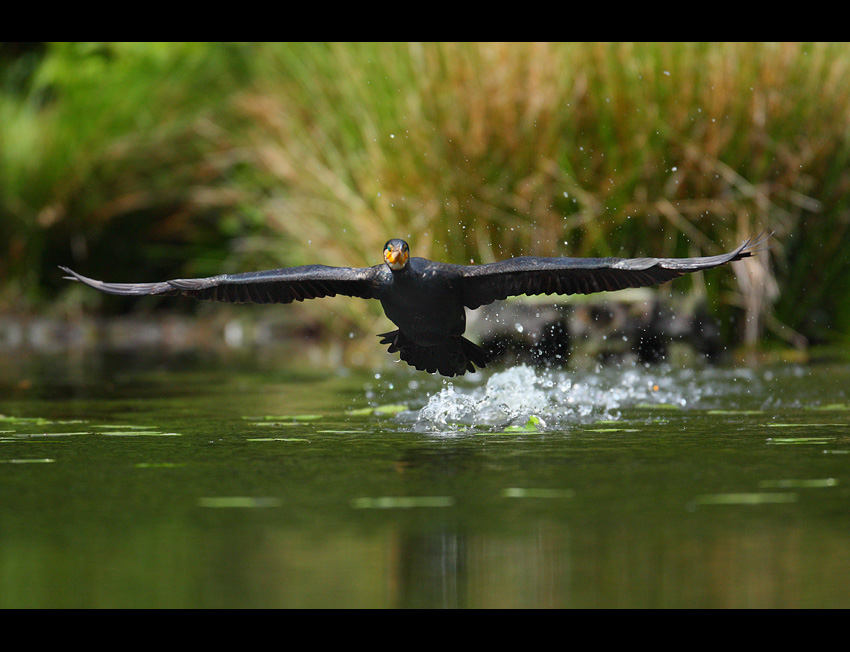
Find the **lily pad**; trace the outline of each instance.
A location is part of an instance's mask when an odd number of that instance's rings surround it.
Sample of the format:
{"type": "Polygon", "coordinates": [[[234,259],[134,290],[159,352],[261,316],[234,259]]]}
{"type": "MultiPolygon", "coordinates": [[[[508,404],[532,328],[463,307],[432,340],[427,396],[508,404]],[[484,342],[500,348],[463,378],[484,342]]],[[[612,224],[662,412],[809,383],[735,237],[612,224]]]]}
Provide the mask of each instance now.
{"type": "Polygon", "coordinates": [[[282,441],[290,442],[294,442],[298,441],[301,442],[305,442],[309,440],[302,438],[280,438],[252,438],[246,439],[246,441],[257,442],[282,441]]]}
{"type": "MultiPolygon", "coordinates": [[[[511,429],[506,429],[502,431],[479,431],[472,433],[475,436],[484,436],[491,437],[500,435],[513,437],[531,432],[520,428],[514,427],[518,429],[509,430],[511,429]]],[[[450,432],[458,432],[453,430],[450,432]]]]}
{"type": "Polygon", "coordinates": [[[90,427],[97,429],[116,430],[124,429],[135,430],[149,430],[152,428],[149,426],[138,425],[128,424],[95,424],[90,427]]]}
{"type": "Polygon", "coordinates": [[[766,427],[825,427],[844,426],[849,424],[823,423],[768,423],[766,427]]]}
{"type": "Polygon", "coordinates": [[[639,403],[634,407],[642,409],[653,409],[674,410],[678,410],[682,409],[681,406],[673,404],[667,403],[639,403]]]}
{"type": "Polygon", "coordinates": [[[388,404],[379,406],[359,408],[347,411],[348,415],[355,416],[388,415],[403,412],[409,409],[407,405],[403,404],[388,404]]]}
{"type": "Polygon", "coordinates": [[[50,425],[58,423],[66,423],[68,422],[56,421],[41,417],[22,417],[6,416],[0,415],[0,422],[9,423],[17,423],[39,425],[50,425]]]}
{"type": "Polygon", "coordinates": [[[836,437],[793,437],[789,438],[767,438],[767,444],[780,445],[814,444],[822,445],[827,444],[829,440],[834,440],[836,437]]]}
{"type": "Polygon", "coordinates": [[[154,436],[183,436],[179,433],[152,431],[108,431],[106,432],[97,433],[103,436],[118,437],[131,437],[154,436]]]}
{"type": "Polygon", "coordinates": [[[293,421],[287,422],[271,421],[266,422],[251,422],[250,425],[260,427],[290,427],[297,426],[299,423],[293,421]]]}
{"type": "Polygon", "coordinates": [[[409,410],[406,404],[387,404],[379,406],[373,409],[376,414],[394,414],[402,412],[409,410]]]}
{"type": "Polygon", "coordinates": [[[804,409],[818,411],[846,411],[850,410],[850,403],[834,403],[830,404],[817,406],[811,406],[804,409]]]}
{"type": "Polygon", "coordinates": [[[281,505],[281,500],[273,497],[254,497],[232,496],[226,496],[224,497],[203,497],[198,499],[198,505],[202,507],[215,508],[250,508],[275,507],[281,505]]]}
{"type": "Polygon", "coordinates": [[[55,459],[49,458],[24,458],[20,459],[12,459],[0,460],[0,463],[20,464],[41,463],[50,463],[55,462],[55,459]]]}
{"type": "Polygon", "coordinates": [[[79,431],[77,432],[45,433],[18,433],[14,436],[17,438],[23,438],[36,439],[45,438],[62,437],[93,434],[89,431],[79,431]]]}
{"type": "Polygon", "coordinates": [[[733,410],[713,409],[707,411],[707,415],[757,415],[765,413],[763,410],[733,410]]]}
{"type": "Polygon", "coordinates": [[[789,503],[796,502],[798,498],[797,493],[783,492],[752,492],[750,493],[726,493],[708,494],[697,496],[694,502],[699,505],[756,505],[776,503],[789,503]]]}
{"type": "Polygon", "coordinates": [[[424,507],[449,507],[455,505],[455,498],[448,496],[383,496],[379,497],[363,497],[352,500],[351,503],[352,507],[359,509],[386,509],[424,507]]]}
{"type": "Polygon", "coordinates": [[[312,421],[322,419],[324,415],[316,414],[298,414],[294,415],[267,415],[248,417],[250,416],[244,416],[241,418],[256,421],[279,421],[283,422],[292,421],[312,421]]]}
{"type": "Polygon", "coordinates": [[[502,489],[502,497],[517,498],[571,498],[575,496],[575,491],[570,489],[529,488],[521,488],[514,487],[502,489]]]}
{"type": "Polygon", "coordinates": [[[759,482],[759,488],[820,488],[833,487],[838,485],[838,481],[834,478],[818,478],[814,479],[790,479],[764,480],[759,482]]]}
{"type": "Polygon", "coordinates": [[[505,428],[503,432],[534,432],[538,431],[538,426],[544,425],[542,421],[539,417],[532,415],[524,425],[520,426],[512,425],[505,428]]]}

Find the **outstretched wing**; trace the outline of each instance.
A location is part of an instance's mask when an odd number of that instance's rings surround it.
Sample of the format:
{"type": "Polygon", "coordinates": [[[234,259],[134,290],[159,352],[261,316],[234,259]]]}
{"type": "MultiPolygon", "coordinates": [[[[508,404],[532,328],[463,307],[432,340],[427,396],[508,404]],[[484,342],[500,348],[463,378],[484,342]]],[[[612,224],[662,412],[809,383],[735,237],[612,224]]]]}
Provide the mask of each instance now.
{"type": "Polygon", "coordinates": [[[465,267],[463,273],[464,305],[473,309],[510,296],[545,294],[585,294],[661,284],[691,272],[713,268],[751,255],[766,238],[755,241],[748,239],[733,251],[721,255],[689,258],[609,258],[521,257],[488,264],[465,267]]]}
{"type": "Polygon", "coordinates": [[[191,279],[178,279],[154,283],[108,283],[88,278],[61,266],[71,280],[76,280],[106,293],[121,295],[182,295],[205,300],[238,303],[287,303],[328,296],[342,295],[374,299],[378,267],[360,268],[349,268],[318,265],[307,265],[265,271],[191,279]]]}

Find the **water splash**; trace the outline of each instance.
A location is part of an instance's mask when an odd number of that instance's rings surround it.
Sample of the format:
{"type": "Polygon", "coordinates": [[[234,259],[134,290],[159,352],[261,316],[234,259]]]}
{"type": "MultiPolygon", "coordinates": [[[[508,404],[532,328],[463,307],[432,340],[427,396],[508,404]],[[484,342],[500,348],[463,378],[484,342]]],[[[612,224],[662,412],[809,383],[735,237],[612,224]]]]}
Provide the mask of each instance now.
{"type": "Polygon", "coordinates": [[[639,406],[710,407],[714,400],[741,391],[742,385],[734,381],[743,380],[746,385],[755,381],[747,369],[719,370],[671,369],[662,365],[621,367],[601,366],[583,372],[539,370],[524,364],[491,375],[484,386],[458,389],[450,382],[439,392],[431,396],[425,406],[415,414],[414,428],[421,431],[449,431],[471,426],[503,428],[524,423],[533,415],[541,420],[540,429],[560,429],[573,425],[620,419],[622,410],[639,406]]]}

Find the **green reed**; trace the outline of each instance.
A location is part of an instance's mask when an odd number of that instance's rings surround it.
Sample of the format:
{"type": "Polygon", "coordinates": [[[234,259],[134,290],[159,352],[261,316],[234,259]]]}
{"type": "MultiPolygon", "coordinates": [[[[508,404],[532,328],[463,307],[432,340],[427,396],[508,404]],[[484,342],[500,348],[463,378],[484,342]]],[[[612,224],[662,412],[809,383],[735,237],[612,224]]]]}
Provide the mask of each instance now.
{"type": "MultiPolygon", "coordinates": [[[[454,262],[486,262],[514,255],[710,255],[764,230],[775,231],[770,250],[734,270],[722,269],[673,286],[704,294],[735,341],[753,344],[763,333],[799,346],[850,332],[850,260],[848,256],[848,127],[850,123],[850,47],[846,44],[675,43],[603,44],[334,44],[153,44],[104,46],[112,54],[93,71],[70,66],[86,59],[67,44],[49,49],[31,87],[42,105],[7,94],[0,99],[2,166],[3,258],[26,262],[7,271],[38,286],[71,253],[89,269],[116,270],[115,251],[125,251],[136,270],[118,272],[123,279],[148,273],[200,273],[312,262],[341,265],[375,265],[382,242],[393,236],[407,237],[416,254],[454,262]]],[[[331,328],[348,328],[374,316],[362,302],[344,302],[331,328]]],[[[328,310],[304,306],[310,319],[323,321],[328,310]]]]}

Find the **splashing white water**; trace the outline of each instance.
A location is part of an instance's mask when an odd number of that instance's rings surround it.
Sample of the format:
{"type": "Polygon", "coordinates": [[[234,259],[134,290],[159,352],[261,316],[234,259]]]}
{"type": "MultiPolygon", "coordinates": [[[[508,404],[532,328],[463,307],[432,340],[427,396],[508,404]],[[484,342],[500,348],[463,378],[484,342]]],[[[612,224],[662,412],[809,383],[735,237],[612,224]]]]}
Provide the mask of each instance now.
{"type": "MultiPolygon", "coordinates": [[[[727,393],[730,389],[729,377],[706,383],[703,371],[688,369],[673,371],[663,366],[618,368],[602,367],[587,372],[541,371],[523,364],[495,374],[481,387],[457,390],[451,383],[429,399],[427,404],[416,414],[415,425],[417,430],[440,431],[466,426],[494,426],[500,428],[524,423],[533,416],[541,420],[542,429],[600,421],[620,419],[620,410],[644,404],[662,404],[680,407],[697,406],[703,398],[727,393]]],[[[734,370],[732,381],[749,370],[734,370]]],[[[734,391],[742,389],[739,384],[734,391]]]]}

